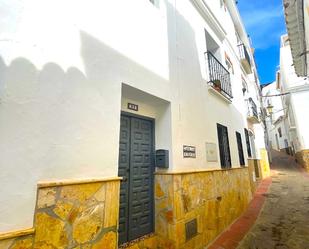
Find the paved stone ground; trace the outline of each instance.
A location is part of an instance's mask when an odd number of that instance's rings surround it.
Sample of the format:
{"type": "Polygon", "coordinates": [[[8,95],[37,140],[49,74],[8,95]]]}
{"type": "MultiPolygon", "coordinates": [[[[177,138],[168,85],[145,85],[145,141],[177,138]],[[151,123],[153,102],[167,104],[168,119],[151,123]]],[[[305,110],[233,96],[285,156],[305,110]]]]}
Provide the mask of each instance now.
{"type": "Polygon", "coordinates": [[[239,244],[238,249],[309,249],[309,179],[307,173],[301,172],[298,168],[292,157],[287,156],[283,153],[273,152],[273,161],[272,168],[274,173],[272,176],[272,184],[268,193],[263,194],[266,198],[263,210],[254,225],[243,240],[239,244]]]}

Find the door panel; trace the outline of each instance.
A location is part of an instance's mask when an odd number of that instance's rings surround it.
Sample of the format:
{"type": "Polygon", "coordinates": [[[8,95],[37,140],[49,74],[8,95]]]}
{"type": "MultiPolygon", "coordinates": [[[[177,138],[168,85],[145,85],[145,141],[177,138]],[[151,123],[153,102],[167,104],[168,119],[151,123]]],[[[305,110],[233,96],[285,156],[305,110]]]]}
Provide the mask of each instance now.
{"type": "Polygon", "coordinates": [[[125,122],[121,126],[121,134],[127,134],[127,130],[129,129],[129,139],[125,136],[120,136],[119,172],[119,176],[125,176],[129,180],[121,183],[121,193],[123,193],[123,197],[120,201],[120,207],[123,208],[119,218],[119,244],[133,240],[149,233],[153,232],[153,174],[154,168],[153,161],[153,124],[151,121],[133,117],[122,116],[121,122],[125,122]],[[129,143],[129,151],[127,146],[124,148],[127,150],[122,150],[123,145],[129,143]],[[125,160],[122,161],[121,158],[129,159],[129,161],[125,160]],[[126,153],[125,157],[121,154],[126,153]],[[126,171],[123,170],[124,167],[126,171]]]}
{"type": "Polygon", "coordinates": [[[152,180],[153,176],[152,153],[152,123],[151,121],[135,118],[131,118],[131,146],[131,155],[130,168],[133,173],[130,177],[130,195],[129,208],[130,212],[129,221],[129,240],[135,239],[141,236],[152,232],[153,228],[153,218],[152,205],[153,201],[152,180]]]}
{"type": "Polygon", "coordinates": [[[130,118],[123,116],[121,118],[120,136],[119,155],[119,164],[118,175],[123,177],[120,187],[120,196],[119,219],[119,243],[121,244],[128,241],[127,229],[128,225],[128,220],[127,218],[129,214],[128,212],[129,192],[129,183],[128,178],[129,180],[130,158],[130,118]]]}

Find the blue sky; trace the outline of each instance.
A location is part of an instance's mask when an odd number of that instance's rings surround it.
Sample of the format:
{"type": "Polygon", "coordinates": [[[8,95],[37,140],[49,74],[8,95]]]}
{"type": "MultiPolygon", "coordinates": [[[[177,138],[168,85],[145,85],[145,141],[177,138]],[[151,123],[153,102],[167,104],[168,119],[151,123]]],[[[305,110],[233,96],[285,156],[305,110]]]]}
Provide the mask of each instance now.
{"type": "Polygon", "coordinates": [[[275,74],[277,67],[279,64],[280,36],[286,33],[283,11],[282,0],[238,0],[238,7],[247,31],[252,41],[253,46],[255,49],[255,57],[258,68],[259,76],[262,85],[275,80],[275,74]]]}

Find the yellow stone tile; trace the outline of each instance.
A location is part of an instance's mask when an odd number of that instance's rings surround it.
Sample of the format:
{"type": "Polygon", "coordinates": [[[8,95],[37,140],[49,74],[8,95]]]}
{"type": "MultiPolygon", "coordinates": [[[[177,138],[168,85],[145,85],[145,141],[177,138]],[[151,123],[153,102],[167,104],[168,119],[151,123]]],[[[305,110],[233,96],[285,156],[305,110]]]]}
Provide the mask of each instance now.
{"type": "Polygon", "coordinates": [[[13,244],[14,240],[15,239],[8,239],[4,240],[1,240],[0,243],[0,249],[7,249],[13,244]]]}
{"type": "Polygon", "coordinates": [[[189,212],[192,208],[190,193],[187,191],[183,190],[182,195],[181,194],[182,203],[184,211],[185,214],[189,212]]]}
{"type": "MultiPolygon", "coordinates": [[[[164,190],[167,189],[169,198],[168,205],[169,211],[173,211],[173,222],[170,224],[172,215],[166,215],[166,212],[161,212],[159,216],[156,210],[156,234],[158,234],[158,248],[167,248],[172,247],[189,249],[192,248],[201,248],[211,241],[223,231],[234,220],[245,210],[251,195],[248,169],[242,169],[230,171],[218,171],[174,176],[174,181],[171,189],[168,184],[170,178],[160,178],[160,183],[164,182],[164,190]],[[198,223],[198,236],[185,243],[185,229],[184,222],[192,219],[197,217],[198,223]],[[180,189],[177,191],[173,190],[180,189]]],[[[155,207],[162,207],[157,202],[155,207]]]]}
{"type": "Polygon", "coordinates": [[[165,218],[167,222],[167,223],[172,224],[174,220],[174,215],[173,210],[168,210],[164,212],[165,214],[165,218]]]}
{"type": "Polygon", "coordinates": [[[155,201],[155,212],[157,213],[163,210],[163,209],[167,209],[168,207],[168,203],[167,198],[162,199],[156,200],[155,201]]]}
{"type": "Polygon", "coordinates": [[[185,224],[184,222],[180,222],[175,225],[175,235],[177,240],[177,244],[180,245],[184,244],[186,240],[185,229],[185,224]]]}
{"type": "Polygon", "coordinates": [[[94,198],[98,201],[105,201],[106,189],[106,184],[103,183],[103,184],[97,191],[94,195],[94,198]]]}
{"type": "MultiPolygon", "coordinates": [[[[59,249],[64,248],[68,245],[68,237],[65,230],[65,223],[59,219],[52,217],[45,213],[40,212],[36,214],[36,218],[35,223],[36,224],[35,241],[37,243],[34,248],[41,248],[37,246],[40,242],[41,246],[42,244],[51,245],[59,249]]],[[[46,248],[50,248],[48,247],[43,247],[46,248]]]]}
{"type": "Polygon", "coordinates": [[[138,243],[131,245],[126,248],[127,249],[140,249],[140,246],[139,248],[138,243]]]}
{"type": "Polygon", "coordinates": [[[159,199],[160,198],[164,197],[165,195],[163,191],[159,182],[156,182],[155,185],[155,197],[159,199]]]}
{"type": "Polygon", "coordinates": [[[92,245],[90,244],[84,244],[86,245],[82,245],[81,248],[82,249],[91,249],[92,247],[92,245]]]}
{"type": "Polygon", "coordinates": [[[186,174],[181,176],[182,188],[184,189],[188,189],[188,188],[191,184],[191,174],[186,174]]]}
{"type": "Polygon", "coordinates": [[[76,219],[73,224],[73,239],[80,244],[88,242],[93,240],[101,230],[102,229],[103,221],[104,205],[103,203],[99,203],[99,204],[91,207],[80,213],[78,217],[76,219]]]}
{"type": "MultiPolygon", "coordinates": [[[[44,241],[39,241],[41,242],[35,242],[34,247],[34,249],[55,249],[55,247],[51,244],[48,243],[44,241]]],[[[63,246],[62,248],[64,248],[63,246]]]]}
{"type": "Polygon", "coordinates": [[[16,240],[12,246],[11,245],[10,249],[32,249],[33,245],[33,237],[31,236],[28,237],[20,240],[16,240]]]}
{"type": "Polygon", "coordinates": [[[187,221],[191,220],[196,218],[196,213],[194,209],[193,209],[189,212],[185,213],[184,219],[187,221]]]}
{"type": "Polygon", "coordinates": [[[181,175],[177,175],[173,176],[173,183],[174,191],[177,191],[181,189],[182,187],[181,175]]]}
{"type": "Polygon", "coordinates": [[[189,190],[189,194],[191,198],[191,205],[190,209],[195,208],[200,205],[201,205],[202,201],[201,196],[201,192],[198,188],[196,184],[192,185],[191,185],[188,190],[189,190]]]}
{"type": "Polygon", "coordinates": [[[159,235],[164,237],[168,236],[168,232],[167,228],[168,224],[165,219],[165,218],[160,215],[157,215],[155,221],[155,233],[159,235]]]}
{"type": "Polygon", "coordinates": [[[56,188],[52,187],[50,188],[42,188],[38,190],[37,208],[44,208],[49,207],[55,204],[56,196],[56,188]]]}
{"type": "Polygon", "coordinates": [[[161,249],[176,249],[175,242],[167,239],[164,237],[159,237],[157,238],[158,248],[161,249]]]}
{"type": "Polygon", "coordinates": [[[98,242],[93,245],[92,249],[113,249],[117,248],[117,237],[115,232],[111,231],[103,235],[103,237],[98,242]]]}
{"type": "Polygon", "coordinates": [[[70,212],[67,219],[70,224],[74,224],[73,223],[77,217],[80,211],[80,206],[73,206],[73,207],[70,212]]]}
{"type": "Polygon", "coordinates": [[[104,226],[105,228],[109,227],[116,226],[118,225],[119,207],[119,190],[120,186],[119,182],[114,181],[116,182],[110,182],[106,183],[106,196],[105,203],[104,222],[104,226]]]}
{"type": "Polygon", "coordinates": [[[56,204],[55,208],[53,209],[54,213],[58,215],[61,219],[65,220],[67,219],[70,212],[72,210],[73,204],[71,203],[66,202],[62,201],[58,201],[56,204]]]}
{"type": "Polygon", "coordinates": [[[104,183],[86,183],[88,184],[73,185],[63,186],[61,190],[61,194],[60,197],[64,199],[71,200],[76,200],[82,202],[86,201],[88,199],[95,194],[104,183]]]}
{"type": "Polygon", "coordinates": [[[143,243],[143,249],[157,249],[157,238],[156,236],[152,236],[152,237],[145,239],[143,243]]]}
{"type": "Polygon", "coordinates": [[[184,217],[184,210],[182,198],[182,194],[181,191],[178,191],[174,193],[174,205],[175,219],[178,220],[183,219],[184,217]]]}

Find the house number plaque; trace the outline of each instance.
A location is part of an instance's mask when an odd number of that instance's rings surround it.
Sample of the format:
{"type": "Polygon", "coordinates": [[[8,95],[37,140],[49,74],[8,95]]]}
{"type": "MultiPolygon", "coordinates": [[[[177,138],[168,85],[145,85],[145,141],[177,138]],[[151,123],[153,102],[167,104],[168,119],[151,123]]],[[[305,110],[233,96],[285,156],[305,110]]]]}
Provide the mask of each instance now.
{"type": "Polygon", "coordinates": [[[138,111],[138,105],[132,103],[128,103],[128,104],[127,108],[131,110],[138,111]]]}

